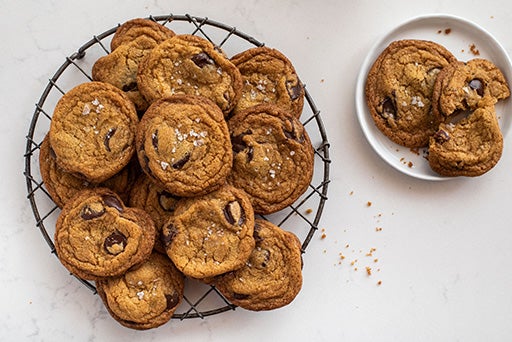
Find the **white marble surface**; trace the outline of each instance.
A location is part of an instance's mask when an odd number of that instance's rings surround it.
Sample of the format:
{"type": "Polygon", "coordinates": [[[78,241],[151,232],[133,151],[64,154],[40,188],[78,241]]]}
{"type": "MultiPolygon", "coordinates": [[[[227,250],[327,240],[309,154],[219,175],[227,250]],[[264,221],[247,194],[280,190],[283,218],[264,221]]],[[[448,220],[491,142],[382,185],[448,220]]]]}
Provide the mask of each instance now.
{"type": "Polygon", "coordinates": [[[413,16],[428,13],[450,13],[474,21],[489,31],[512,53],[510,30],[512,4],[509,0],[397,1],[274,0],[172,1],[57,1],[0,1],[0,26],[2,49],[0,56],[1,148],[3,159],[0,178],[0,341],[123,341],[136,340],[171,341],[351,341],[510,341],[512,337],[512,274],[509,270],[512,259],[512,190],[512,151],[508,135],[502,159],[496,168],[483,177],[439,182],[422,181],[400,174],[379,159],[366,141],[356,121],[354,98],[356,77],[363,59],[374,42],[389,30],[413,16]],[[331,145],[332,164],[329,197],[320,226],[325,229],[326,238],[315,235],[305,255],[304,284],[301,293],[290,306],[271,312],[252,313],[240,309],[204,319],[174,320],[160,328],[143,332],[126,329],[110,318],[99,299],[68,274],[49,250],[37,228],[26,196],[25,180],[23,176],[25,139],[34,106],[49,78],[68,56],[92,36],[130,18],[169,13],[205,16],[229,24],[284,52],[294,63],[321,111],[331,145]],[[372,267],[372,276],[366,275],[365,266],[372,267]],[[346,257],[340,265],[340,252],[346,257]],[[371,257],[365,254],[376,248],[371,257]]]}

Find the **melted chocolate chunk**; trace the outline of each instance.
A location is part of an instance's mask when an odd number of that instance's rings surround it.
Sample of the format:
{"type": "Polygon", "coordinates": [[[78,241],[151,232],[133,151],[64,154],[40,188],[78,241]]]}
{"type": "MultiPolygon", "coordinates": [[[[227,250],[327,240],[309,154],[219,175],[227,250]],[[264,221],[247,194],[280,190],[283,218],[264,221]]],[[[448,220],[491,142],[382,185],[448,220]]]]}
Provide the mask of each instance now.
{"type": "Polygon", "coordinates": [[[236,136],[231,136],[231,140],[233,152],[237,153],[241,152],[247,148],[248,147],[246,143],[243,138],[247,135],[253,134],[251,130],[248,130],[236,136]]]}
{"type": "Polygon", "coordinates": [[[105,136],[104,141],[104,145],[107,151],[110,152],[111,152],[110,144],[110,140],[112,137],[116,132],[116,128],[110,128],[105,136]]]}
{"type": "Polygon", "coordinates": [[[183,157],[171,165],[175,169],[182,169],[185,164],[190,160],[191,154],[190,152],[187,152],[183,157]]]}
{"type": "Polygon", "coordinates": [[[288,93],[292,101],[297,99],[300,97],[302,88],[300,84],[301,83],[298,83],[294,85],[294,82],[290,81],[287,81],[286,85],[288,93]]]}
{"type": "Polygon", "coordinates": [[[122,86],[122,90],[126,92],[136,90],[138,89],[137,83],[136,82],[132,82],[128,84],[122,86]]]}
{"type": "Polygon", "coordinates": [[[479,96],[483,96],[484,94],[484,84],[481,79],[476,78],[474,79],[472,79],[468,84],[470,88],[476,91],[479,96]]]}
{"type": "Polygon", "coordinates": [[[233,294],[233,298],[237,300],[243,300],[249,298],[249,295],[247,294],[242,294],[234,292],[233,294]]]}
{"type": "Polygon", "coordinates": [[[201,52],[191,57],[191,59],[198,67],[202,68],[207,65],[214,65],[215,63],[213,59],[206,53],[205,52],[201,52]]]}
{"type": "Polygon", "coordinates": [[[105,212],[105,208],[99,204],[96,206],[87,205],[82,208],[80,215],[82,219],[87,220],[91,220],[95,218],[101,217],[105,212]]]}
{"type": "Polygon", "coordinates": [[[231,225],[242,225],[245,221],[245,213],[240,203],[236,201],[231,201],[233,202],[229,202],[223,209],[223,212],[226,219],[231,225]]]}
{"type": "Polygon", "coordinates": [[[298,134],[296,127],[293,121],[294,120],[289,119],[289,122],[291,126],[291,131],[287,130],[287,128],[283,126],[283,128],[282,126],[283,132],[286,137],[286,138],[295,140],[300,143],[303,143],[305,140],[304,134],[298,134]]]}
{"type": "Polygon", "coordinates": [[[152,135],[152,144],[156,152],[157,151],[158,153],[158,130],[156,130],[152,135]]]}
{"type": "Polygon", "coordinates": [[[450,140],[450,135],[446,131],[441,129],[436,132],[433,137],[437,143],[442,144],[450,140]]]}
{"type": "Polygon", "coordinates": [[[165,227],[164,228],[161,235],[161,240],[163,244],[165,247],[169,246],[177,234],[177,231],[174,225],[172,223],[165,227]]]}
{"type": "Polygon", "coordinates": [[[109,254],[116,255],[120,253],[125,249],[127,242],[127,238],[120,232],[116,230],[107,237],[104,242],[104,247],[105,249],[109,254]]]}
{"type": "Polygon", "coordinates": [[[103,201],[106,206],[114,208],[120,212],[123,212],[123,205],[117,197],[110,195],[104,195],[103,197],[103,201]]]}
{"type": "Polygon", "coordinates": [[[396,102],[390,97],[386,97],[381,104],[382,106],[382,111],[381,115],[385,118],[387,119],[388,117],[395,118],[396,112],[396,106],[394,102],[396,102]]]}
{"type": "Polygon", "coordinates": [[[161,208],[166,211],[173,211],[175,210],[175,206],[178,199],[177,197],[173,195],[166,191],[163,191],[158,193],[158,201],[161,208]]]}
{"type": "Polygon", "coordinates": [[[256,223],[253,230],[253,237],[257,243],[258,243],[264,240],[259,234],[259,233],[261,230],[261,226],[257,223],[256,223]]]}
{"type": "Polygon", "coordinates": [[[170,310],[174,308],[179,304],[180,298],[178,294],[176,293],[172,293],[174,294],[165,294],[166,302],[166,310],[170,310]]]}

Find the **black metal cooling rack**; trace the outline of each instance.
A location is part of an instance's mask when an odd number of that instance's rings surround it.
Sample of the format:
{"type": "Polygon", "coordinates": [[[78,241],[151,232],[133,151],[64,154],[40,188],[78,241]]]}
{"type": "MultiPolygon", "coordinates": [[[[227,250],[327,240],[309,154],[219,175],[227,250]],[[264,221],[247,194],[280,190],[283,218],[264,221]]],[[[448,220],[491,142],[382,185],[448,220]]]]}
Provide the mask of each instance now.
{"type": "MultiPolygon", "coordinates": [[[[120,25],[118,25],[100,34],[96,35],[68,57],[51,78],[35,106],[35,109],[26,139],[25,164],[24,174],[26,181],[28,196],[38,228],[52,253],[56,255],[53,240],[53,234],[56,218],[60,211],[46,190],[40,175],[38,162],[40,146],[49,126],[56,101],[68,90],[80,83],[92,80],[90,73],[92,65],[97,58],[110,52],[108,48],[111,37],[120,25]]],[[[302,242],[302,252],[305,252],[318,227],[327,197],[329,178],[329,144],[320,113],[306,87],[305,92],[306,101],[301,119],[315,147],[315,172],[308,190],[297,202],[278,213],[261,218],[266,219],[298,235],[302,242]]],[[[168,27],[177,33],[197,35],[207,39],[229,54],[230,49],[233,54],[255,46],[263,46],[263,43],[231,26],[206,18],[189,15],[170,15],[151,16],[147,18],[168,27]]],[[[215,287],[187,279],[184,300],[172,318],[179,319],[205,317],[237,308],[222,296],[215,287]]],[[[77,278],[84,285],[96,294],[96,289],[92,282],[77,278]]]]}

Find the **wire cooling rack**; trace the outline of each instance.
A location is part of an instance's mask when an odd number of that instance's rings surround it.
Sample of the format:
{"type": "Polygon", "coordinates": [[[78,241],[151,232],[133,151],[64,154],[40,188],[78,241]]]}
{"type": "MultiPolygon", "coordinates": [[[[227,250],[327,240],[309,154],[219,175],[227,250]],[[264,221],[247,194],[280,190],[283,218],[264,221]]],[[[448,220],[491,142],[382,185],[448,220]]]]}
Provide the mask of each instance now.
{"type": "MultiPolygon", "coordinates": [[[[118,25],[100,34],[96,35],[68,57],[51,78],[35,106],[35,109],[26,139],[25,166],[24,174],[26,181],[28,196],[38,228],[52,253],[56,255],[53,239],[55,224],[60,210],[51,199],[42,181],[39,169],[39,153],[41,144],[49,128],[55,105],[59,98],[74,86],[84,82],[92,81],[91,68],[97,58],[109,53],[110,40],[119,26],[118,25]]],[[[304,108],[301,119],[315,148],[315,167],[313,179],[307,191],[297,202],[281,211],[261,218],[271,221],[279,226],[296,234],[302,242],[302,254],[306,249],[317,230],[327,197],[329,178],[329,144],[321,115],[306,87],[304,108]]],[[[263,46],[263,43],[231,26],[206,18],[189,15],[171,15],[151,16],[147,18],[168,27],[178,34],[194,34],[207,39],[219,47],[229,56],[255,46],[263,46]]],[[[179,319],[205,317],[237,308],[220,294],[214,286],[207,285],[187,278],[184,299],[172,318],[179,319]]],[[[77,278],[84,285],[96,294],[96,289],[93,283],[77,278]]]]}

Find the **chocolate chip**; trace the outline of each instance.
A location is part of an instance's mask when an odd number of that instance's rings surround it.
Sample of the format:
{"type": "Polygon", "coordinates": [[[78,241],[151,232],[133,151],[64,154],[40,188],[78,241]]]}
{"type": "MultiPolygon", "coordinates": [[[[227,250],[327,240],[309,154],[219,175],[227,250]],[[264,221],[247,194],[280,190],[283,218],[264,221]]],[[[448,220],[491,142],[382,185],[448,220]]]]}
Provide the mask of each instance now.
{"type": "Polygon", "coordinates": [[[110,140],[115,133],[116,132],[116,128],[110,128],[105,136],[104,140],[104,144],[107,151],[110,152],[111,152],[110,144],[110,140]]]}
{"type": "Polygon", "coordinates": [[[237,300],[243,300],[249,298],[249,295],[247,294],[242,294],[234,292],[233,294],[233,298],[237,300]]]}
{"type": "Polygon", "coordinates": [[[172,223],[169,224],[163,228],[161,236],[161,240],[163,244],[165,247],[169,246],[177,234],[177,231],[175,227],[172,223]]]}
{"type": "Polygon", "coordinates": [[[104,247],[105,249],[109,254],[116,255],[124,251],[125,248],[127,243],[127,238],[120,232],[116,230],[107,237],[104,242],[104,247]]]}
{"type": "Polygon", "coordinates": [[[92,203],[94,204],[89,204],[83,207],[80,214],[81,218],[85,220],[91,220],[95,218],[101,217],[105,212],[105,208],[99,203],[92,203]]]}
{"type": "Polygon", "coordinates": [[[390,97],[386,97],[381,104],[382,108],[382,112],[381,115],[385,118],[394,118],[396,114],[396,106],[393,99],[390,97]]]}
{"type": "Polygon", "coordinates": [[[175,169],[182,169],[185,164],[190,160],[191,154],[190,152],[187,152],[183,157],[171,165],[175,169]]]}
{"type": "Polygon", "coordinates": [[[300,84],[301,83],[293,84],[296,82],[291,81],[287,81],[286,84],[287,90],[290,97],[292,101],[295,100],[300,97],[302,88],[300,84]]]}
{"type": "Polygon", "coordinates": [[[437,143],[442,144],[450,140],[450,135],[445,131],[441,129],[436,132],[433,137],[437,143]]]}
{"type": "Polygon", "coordinates": [[[152,144],[156,152],[157,151],[158,153],[158,130],[156,130],[152,135],[152,144]]]}
{"type": "Polygon", "coordinates": [[[136,90],[138,89],[137,83],[136,82],[132,82],[128,84],[122,86],[122,90],[126,92],[136,90]]]}
{"type": "Polygon", "coordinates": [[[468,84],[470,88],[476,91],[479,96],[483,96],[484,94],[484,84],[481,79],[476,78],[474,79],[472,79],[468,84]]]}
{"type": "Polygon", "coordinates": [[[103,201],[106,206],[114,208],[120,212],[124,212],[122,211],[124,210],[122,202],[116,197],[112,195],[104,195],[103,197],[103,201]]]}
{"type": "Polygon", "coordinates": [[[248,130],[236,136],[231,136],[232,149],[234,153],[239,153],[247,149],[247,162],[251,161],[253,157],[254,148],[252,146],[248,146],[244,139],[245,136],[252,134],[252,130],[248,130]]]}
{"type": "Polygon", "coordinates": [[[233,201],[231,202],[230,202],[224,207],[223,212],[226,219],[231,225],[242,225],[245,221],[245,213],[241,205],[238,201],[233,201]]]}
{"type": "Polygon", "coordinates": [[[284,126],[282,127],[284,135],[286,136],[286,138],[295,140],[300,143],[303,143],[305,140],[304,134],[298,134],[297,129],[292,119],[288,119],[289,122],[291,126],[291,130],[289,130],[285,127],[284,126]]]}
{"type": "Polygon", "coordinates": [[[176,293],[172,293],[174,294],[165,294],[166,302],[166,310],[170,310],[174,308],[179,304],[180,298],[178,294],[176,293]]]}
{"type": "Polygon", "coordinates": [[[178,199],[178,197],[174,196],[168,192],[167,191],[163,191],[159,193],[158,194],[158,201],[161,208],[166,211],[174,211],[176,203],[178,199]]]}
{"type": "Polygon", "coordinates": [[[264,240],[259,234],[261,230],[261,226],[257,223],[256,223],[253,230],[253,237],[257,243],[258,243],[264,240]]]}
{"type": "Polygon", "coordinates": [[[191,60],[199,67],[202,68],[207,65],[214,65],[215,63],[213,59],[206,53],[204,52],[202,52],[192,56],[191,60]]]}

